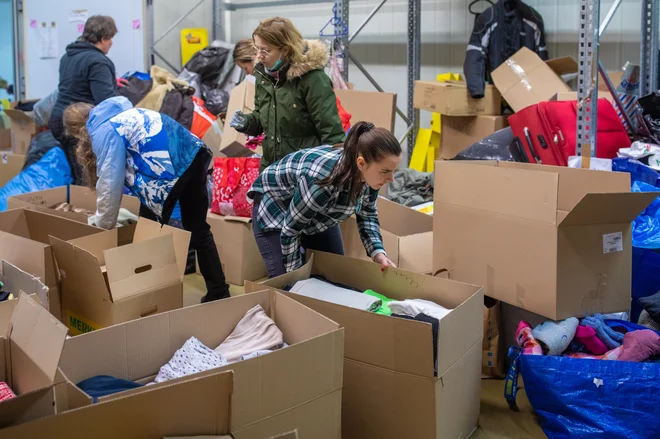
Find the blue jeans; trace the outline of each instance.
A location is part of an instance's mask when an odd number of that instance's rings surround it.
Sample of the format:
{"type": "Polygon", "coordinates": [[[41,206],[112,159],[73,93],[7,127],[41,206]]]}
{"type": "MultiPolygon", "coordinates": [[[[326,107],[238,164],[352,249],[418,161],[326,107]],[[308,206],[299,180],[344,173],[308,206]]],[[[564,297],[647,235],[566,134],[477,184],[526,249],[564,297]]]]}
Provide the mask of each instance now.
{"type": "MultiPolygon", "coordinates": [[[[269,278],[277,277],[286,273],[280,239],[281,230],[267,231],[263,231],[259,226],[257,220],[257,211],[261,200],[261,196],[257,195],[254,202],[252,224],[256,242],[265,264],[269,278]]],[[[313,235],[301,235],[301,243],[303,250],[315,250],[342,255],[344,255],[343,239],[340,228],[337,224],[324,232],[313,235]]]]}

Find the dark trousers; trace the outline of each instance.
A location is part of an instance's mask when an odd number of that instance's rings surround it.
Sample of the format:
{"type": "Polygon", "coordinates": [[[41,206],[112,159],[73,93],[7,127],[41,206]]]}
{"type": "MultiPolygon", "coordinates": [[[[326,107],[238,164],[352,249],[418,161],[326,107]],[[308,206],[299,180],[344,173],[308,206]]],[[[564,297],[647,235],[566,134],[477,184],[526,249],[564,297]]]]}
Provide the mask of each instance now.
{"type": "Polygon", "coordinates": [[[180,204],[183,228],[191,233],[190,247],[196,251],[200,270],[206,284],[209,299],[214,300],[229,297],[229,291],[213,235],[206,220],[208,208],[207,171],[211,158],[211,154],[203,148],[197,155],[190,166],[176,183],[164,204],[162,217],[158,218],[150,209],[142,204],[140,208],[140,216],[165,224],[168,224],[177,200],[180,204]]]}
{"type": "MultiPolygon", "coordinates": [[[[286,273],[280,239],[281,230],[269,231],[263,231],[259,226],[257,220],[257,211],[261,200],[261,196],[257,195],[254,202],[252,224],[256,242],[265,264],[269,278],[277,277],[286,273]]],[[[340,228],[339,226],[334,226],[324,232],[313,235],[301,235],[301,245],[304,250],[315,250],[342,255],[344,255],[343,241],[340,228]]]]}
{"type": "Polygon", "coordinates": [[[64,152],[70,167],[75,186],[76,185],[83,185],[85,184],[83,176],[82,168],[78,163],[76,156],[77,139],[66,135],[62,118],[55,117],[51,117],[48,123],[48,127],[57,141],[59,142],[64,152]]]}

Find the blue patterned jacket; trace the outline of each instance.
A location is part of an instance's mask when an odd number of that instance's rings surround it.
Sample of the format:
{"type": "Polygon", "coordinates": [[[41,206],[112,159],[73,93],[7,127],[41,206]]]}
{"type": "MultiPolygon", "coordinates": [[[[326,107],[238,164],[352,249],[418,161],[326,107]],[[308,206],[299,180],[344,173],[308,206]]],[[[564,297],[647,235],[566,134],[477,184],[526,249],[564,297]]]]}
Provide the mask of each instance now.
{"type": "Polygon", "coordinates": [[[178,179],[186,171],[201,148],[205,148],[204,143],[181,125],[169,117],[151,110],[134,108],[126,97],[112,97],[99,104],[91,111],[87,126],[92,142],[92,148],[97,160],[97,169],[98,181],[96,185],[98,226],[107,229],[114,228],[116,224],[124,185],[147,207],[160,217],[162,213],[164,203],[178,179]]]}

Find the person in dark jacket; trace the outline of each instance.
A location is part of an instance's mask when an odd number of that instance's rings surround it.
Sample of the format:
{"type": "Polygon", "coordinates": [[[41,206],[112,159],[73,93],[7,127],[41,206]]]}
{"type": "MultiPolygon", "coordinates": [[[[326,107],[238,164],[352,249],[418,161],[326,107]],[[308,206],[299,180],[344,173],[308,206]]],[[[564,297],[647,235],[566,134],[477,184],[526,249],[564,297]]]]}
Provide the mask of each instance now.
{"type": "Polygon", "coordinates": [[[67,46],[66,52],[60,60],[58,97],[53,109],[48,125],[54,136],[60,143],[65,152],[70,165],[74,179],[74,184],[83,184],[83,173],[75,157],[76,140],[65,134],[62,119],[65,108],[74,103],[81,102],[96,105],[117,94],[117,82],[114,64],[107,56],[117,32],[117,28],[113,18],[108,16],[92,16],[86,22],[82,36],[75,42],[67,46]]]}
{"type": "Polygon", "coordinates": [[[288,19],[276,17],[262,21],[253,34],[257,59],[254,74],[256,79],[254,112],[246,115],[239,110],[233,116],[229,125],[238,131],[253,136],[263,133],[265,137],[262,144],[263,154],[260,171],[290,153],[306,148],[327,144],[331,145],[343,143],[345,135],[339,115],[334,92],[330,79],[324,71],[329,56],[327,47],[320,41],[303,40],[302,36],[288,19]]]}
{"type": "Polygon", "coordinates": [[[544,26],[542,17],[537,11],[519,0],[499,0],[496,4],[486,10],[477,17],[467,49],[464,65],[464,74],[470,94],[474,98],[482,98],[484,94],[486,79],[489,74],[524,46],[535,52],[544,60],[549,59],[545,41],[544,26]]]}

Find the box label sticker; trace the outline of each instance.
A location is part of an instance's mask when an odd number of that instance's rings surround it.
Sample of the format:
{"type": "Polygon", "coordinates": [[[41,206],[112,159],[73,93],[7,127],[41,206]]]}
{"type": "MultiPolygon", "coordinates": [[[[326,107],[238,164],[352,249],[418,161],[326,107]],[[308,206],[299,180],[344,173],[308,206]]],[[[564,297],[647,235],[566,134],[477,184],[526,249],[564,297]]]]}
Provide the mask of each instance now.
{"type": "Polygon", "coordinates": [[[606,254],[615,252],[619,252],[623,251],[623,243],[622,232],[615,232],[617,233],[605,234],[603,236],[603,253],[606,254]]]}
{"type": "Polygon", "coordinates": [[[71,335],[79,335],[101,329],[100,325],[98,325],[85,319],[74,313],[70,311],[67,311],[66,318],[66,322],[68,327],[71,331],[71,335]]]}

